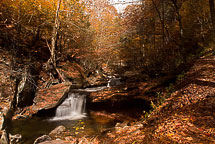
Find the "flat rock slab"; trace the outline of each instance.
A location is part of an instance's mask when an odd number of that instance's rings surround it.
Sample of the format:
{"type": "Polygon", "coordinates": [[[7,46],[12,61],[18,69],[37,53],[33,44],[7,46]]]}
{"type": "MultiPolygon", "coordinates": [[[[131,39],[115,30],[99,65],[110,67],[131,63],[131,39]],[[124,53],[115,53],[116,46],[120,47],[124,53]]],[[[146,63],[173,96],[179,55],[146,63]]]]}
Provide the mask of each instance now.
{"type": "Polygon", "coordinates": [[[30,116],[37,113],[40,110],[45,109],[49,109],[55,107],[59,102],[69,91],[72,84],[70,83],[62,83],[53,86],[49,88],[44,89],[40,89],[36,94],[36,96],[34,100],[34,104],[31,106],[25,108],[25,113],[22,115],[26,116],[30,116]]]}
{"type": "Polygon", "coordinates": [[[71,83],[60,83],[62,84],[58,84],[51,87],[47,89],[42,89],[38,91],[34,100],[35,105],[32,107],[37,111],[43,109],[47,109],[55,107],[56,105],[59,101],[64,95],[64,94],[68,93],[70,89],[71,83]]]}

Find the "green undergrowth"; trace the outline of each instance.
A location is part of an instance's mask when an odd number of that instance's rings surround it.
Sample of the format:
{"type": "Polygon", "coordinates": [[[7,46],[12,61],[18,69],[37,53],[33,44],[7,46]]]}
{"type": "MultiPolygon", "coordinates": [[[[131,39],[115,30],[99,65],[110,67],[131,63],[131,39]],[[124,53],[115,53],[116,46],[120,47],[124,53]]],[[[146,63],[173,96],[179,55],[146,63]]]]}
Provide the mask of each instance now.
{"type": "MultiPolygon", "coordinates": [[[[143,111],[143,120],[147,120],[153,112],[154,113],[159,113],[159,107],[162,106],[171,95],[173,93],[176,91],[176,88],[175,88],[177,84],[178,83],[184,79],[186,75],[186,72],[187,71],[191,68],[190,67],[185,71],[182,71],[181,73],[176,76],[175,82],[171,83],[161,91],[157,91],[156,94],[156,100],[152,101],[151,102],[150,106],[151,106],[150,110],[147,112],[148,111],[143,111]]],[[[215,43],[210,42],[209,44],[202,46],[203,47],[199,50],[198,55],[193,56],[192,59],[197,59],[204,56],[204,57],[212,55],[215,55],[215,43]]],[[[194,63],[194,61],[190,61],[193,63],[194,63]]]]}
{"type": "Polygon", "coordinates": [[[159,109],[158,108],[163,105],[163,104],[171,95],[173,93],[176,91],[175,86],[176,83],[183,80],[185,76],[185,72],[184,71],[182,72],[178,75],[177,74],[176,81],[173,83],[168,83],[170,84],[166,87],[165,88],[163,91],[160,91],[156,92],[156,97],[158,98],[154,101],[151,101],[150,107],[151,106],[150,110],[147,112],[148,111],[143,111],[143,119],[146,120],[149,118],[152,113],[158,113],[159,111],[159,109]]]}

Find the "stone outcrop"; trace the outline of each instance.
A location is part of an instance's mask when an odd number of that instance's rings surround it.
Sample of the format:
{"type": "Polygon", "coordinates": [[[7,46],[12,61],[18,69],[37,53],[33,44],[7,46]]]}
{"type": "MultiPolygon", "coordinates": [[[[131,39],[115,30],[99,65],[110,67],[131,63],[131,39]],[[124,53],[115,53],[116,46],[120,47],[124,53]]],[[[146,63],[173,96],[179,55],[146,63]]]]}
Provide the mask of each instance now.
{"type": "Polygon", "coordinates": [[[66,128],[65,127],[61,125],[61,126],[56,127],[56,128],[49,133],[50,136],[54,136],[60,134],[66,130],[66,128]]]}
{"type": "Polygon", "coordinates": [[[9,136],[7,132],[5,131],[7,130],[3,130],[2,133],[0,141],[1,144],[9,144],[10,143],[9,140],[9,136]]]}
{"type": "Polygon", "coordinates": [[[25,113],[22,115],[31,116],[35,114],[39,112],[38,111],[50,109],[55,107],[66,97],[72,86],[73,85],[69,82],[65,82],[67,83],[62,83],[55,85],[54,85],[49,88],[41,89],[37,92],[34,100],[34,104],[31,106],[25,108],[25,113]]]}
{"type": "Polygon", "coordinates": [[[43,142],[50,141],[51,141],[51,140],[50,136],[46,135],[44,135],[42,136],[37,138],[34,142],[34,144],[39,144],[43,142]]]}

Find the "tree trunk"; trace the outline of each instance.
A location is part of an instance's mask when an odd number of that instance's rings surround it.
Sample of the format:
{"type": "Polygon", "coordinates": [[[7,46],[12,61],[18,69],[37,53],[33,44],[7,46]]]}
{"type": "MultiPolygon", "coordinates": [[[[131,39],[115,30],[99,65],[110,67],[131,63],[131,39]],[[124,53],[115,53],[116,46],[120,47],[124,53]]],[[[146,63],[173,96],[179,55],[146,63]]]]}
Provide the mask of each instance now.
{"type": "Polygon", "coordinates": [[[53,64],[54,68],[56,68],[56,59],[55,55],[56,43],[57,36],[59,27],[59,18],[58,20],[59,15],[59,11],[61,3],[61,0],[58,0],[57,8],[56,13],[55,21],[53,29],[52,39],[51,42],[51,55],[50,59],[52,64],[53,64]]]}
{"type": "Polygon", "coordinates": [[[180,12],[180,8],[177,0],[171,0],[172,3],[175,9],[176,15],[177,13],[177,18],[179,25],[180,42],[179,47],[180,45],[180,55],[181,55],[184,62],[186,63],[186,56],[187,58],[185,47],[184,31],[182,22],[182,18],[180,12]]]}
{"type": "Polygon", "coordinates": [[[215,11],[214,4],[214,0],[209,0],[210,11],[212,26],[212,35],[214,38],[215,30],[215,11]]]}
{"type": "Polygon", "coordinates": [[[55,22],[53,27],[53,31],[52,35],[51,44],[50,50],[51,54],[50,59],[49,59],[47,64],[49,65],[53,65],[52,66],[51,68],[58,74],[58,78],[61,79],[62,82],[66,81],[64,79],[56,67],[56,58],[55,54],[56,44],[58,32],[59,26],[59,13],[61,2],[61,0],[58,0],[57,9],[56,11],[55,22]]]}
{"type": "Polygon", "coordinates": [[[168,40],[169,38],[169,33],[167,27],[165,25],[165,4],[164,0],[162,0],[162,12],[160,12],[160,11],[154,0],[152,0],[153,5],[158,15],[162,28],[162,32],[163,36],[162,37],[163,41],[162,39],[163,43],[163,48],[164,46],[165,39],[168,40]]]}
{"type": "Polygon", "coordinates": [[[184,34],[183,30],[182,19],[179,11],[180,11],[179,7],[177,3],[178,3],[177,0],[171,0],[174,6],[176,13],[178,17],[177,19],[179,23],[180,35],[182,42],[183,44],[183,36],[184,38],[183,34],[184,36],[183,32],[184,34]]]}
{"type": "Polygon", "coordinates": [[[164,51],[165,45],[165,5],[164,0],[162,2],[162,34],[163,32],[162,41],[162,47],[164,51]]]}

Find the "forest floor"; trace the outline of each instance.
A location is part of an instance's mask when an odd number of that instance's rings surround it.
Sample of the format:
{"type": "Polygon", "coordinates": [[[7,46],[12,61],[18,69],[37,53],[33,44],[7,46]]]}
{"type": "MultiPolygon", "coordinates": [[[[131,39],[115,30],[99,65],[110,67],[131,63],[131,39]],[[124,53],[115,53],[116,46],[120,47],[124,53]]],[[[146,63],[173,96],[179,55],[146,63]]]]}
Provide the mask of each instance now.
{"type": "Polygon", "coordinates": [[[115,127],[115,130],[106,134],[103,141],[106,143],[149,143],[157,144],[166,143],[209,143],[215,143],[215,55],[209,54],[209,55],[200,57],[194,64],[190,70],[186,73],[180,77],[180,79],[170,88],[174,91],[170,94],[166,93],[161,94],[164,99],[165,96],[165,101],[161,105],[157,106],[154,105],[154,110],[148,115],[146,119],[135,123],[128,126],[115,127]]]}

